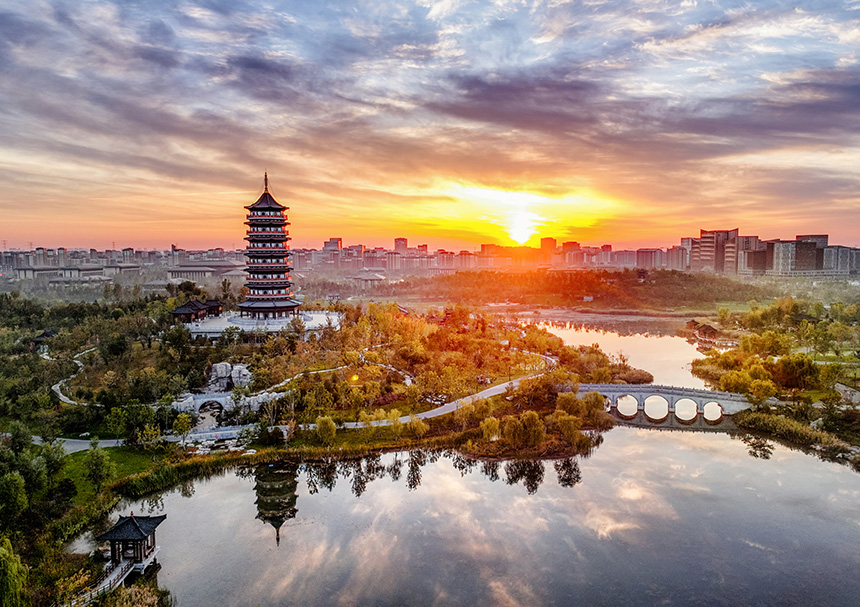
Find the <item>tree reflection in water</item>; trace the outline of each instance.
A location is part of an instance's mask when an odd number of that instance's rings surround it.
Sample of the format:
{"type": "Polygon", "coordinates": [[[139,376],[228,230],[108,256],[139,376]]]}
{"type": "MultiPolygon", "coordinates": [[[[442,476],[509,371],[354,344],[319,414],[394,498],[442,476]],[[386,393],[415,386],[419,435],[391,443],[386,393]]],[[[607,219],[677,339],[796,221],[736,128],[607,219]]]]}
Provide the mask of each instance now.
{"type": "Polygon", "coordinates": [[[482,462],[482,473],[492,482],[499,480],[499,473],[500,461],[488,461],[482,462]]]}
{"type": "Polygon", "coordinates": [[[773,450],[773,445],[765,439],[749,434],[747,434],[741,437],[742,442],[747,445],[749,455],[755,458],[767,460],[771,457],[773,450]]]}
{"type": "Polygon", "coordinates": [[[510,485],[518,484],[522,480],[529,495],[535,494],[542,483],[544,478],[544,466],[542,461],[538,460],[513,460],[505,463],[506,483],[510,485]]]}
{"type": "Polygon", "coordinates": [[[561,460],[554,461],[554,467],[557,473],[559,485],[563,487],[572,487],[582,482],[582,480],[578,462],[571,458],[561,460]]]}
{"type": "MultiPolygon", "coordinates": [[[[257,518],[270,524],[275,528],[278,541],[280,527],[297,513],[297,489],[299,473],[304,472],[309,494],[316,494],[323,489],[333,491],[339,479],[348,480],[352,494],[359,498],[367,490],[369,483],[386,477],[397,483],[402,478],[404,465],[406,486],[410,490],[417,490],[422,484],[422,468],[445,457],[462,476],[478,471],[492,482],[498,481],[503,467],[505,483],[509,485],[522,484],[529,495],[536,494],[545,477],[545,461],[524,459],[503,461],[485,461],[474,459],[460,453],[448,450],[414,450],[407,453],[396,453],[389,465],[383,465],[381,454],[373,454],[362,458],[337,461],[332,458],[306,463],[282,462],[237,470],[237,475],[254,478],[258,513],[257,518]]],[[[582,482],[578,459],[586,455],[550,460],[558,478],[558,484],[569,489],[582,482]]]]}

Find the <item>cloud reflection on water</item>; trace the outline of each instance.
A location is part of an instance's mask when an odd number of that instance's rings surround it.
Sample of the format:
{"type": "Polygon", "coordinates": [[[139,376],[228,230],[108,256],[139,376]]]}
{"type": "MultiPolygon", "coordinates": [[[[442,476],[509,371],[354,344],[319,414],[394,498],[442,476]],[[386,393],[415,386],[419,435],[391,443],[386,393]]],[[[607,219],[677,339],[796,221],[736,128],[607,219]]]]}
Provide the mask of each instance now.
{"type": "MultiPolygon", "coordinates": [[[[455,463],[451,456],[423,454],[420,485],[410,484],[405,474],[393,483],[387,473],[396,457],[408,464],[408,454],[389,455],[362,465],[342,466],[334,483],[311,494],[310,469],[298,474],[296,517],[282,525],[280,546],[275,545],[273,527],[256,520],[255,496],[247,480],[230,475],[199,484],[192,499],[173,493],[163,499],[168,518],[159,530],[162,570],[158,580],[173,591],[182,607],[211,604],[306,605],[356,604],[517,605],[560,604],[575,596],[583,603],[666,600],[679,604],[718,598],[733,603],[768,603],[777,595],[809,600],[813,580],[836,580],[836,572],[860,565],[856,549],[860,531],[856,502],[860,489],[860,475],[776,444],[772,460],[750,458],[745,444],[726,435],[617,428],[607,433],[605,443],[569,474],[574,484],[566,488],[558,482],[558,462],[543,462],[543,481],[531,495],[523,479],[512,485],[503,463],[497,482],[489,482],[485,467],[455,463]]],[[[830,604],[841,604],[860,584],[839,574],[840,583],[815,596],[830,604]]]]}

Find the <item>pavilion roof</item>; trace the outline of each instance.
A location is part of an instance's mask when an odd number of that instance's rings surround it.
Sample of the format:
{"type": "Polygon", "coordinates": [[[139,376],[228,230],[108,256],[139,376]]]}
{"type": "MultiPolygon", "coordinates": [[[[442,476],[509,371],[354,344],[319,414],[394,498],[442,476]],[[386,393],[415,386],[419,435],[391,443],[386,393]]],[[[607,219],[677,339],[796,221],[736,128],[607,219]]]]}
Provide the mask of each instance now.
{"type": "Polygon", "coordinates": [[[193,299],[183,305],[178,307],[171,311],[171,314],[186,314],[198,312],[203,310],[207,310],[209,306],[206,305],[194,299],[193,299]]]}
{"type": "Polygon", "coordinates": [[[128,517],[121,516],[116,524],[105,533],[95,538],[98,541],[121,540],[142,540],[149,536],[153,533],[160,523],[166,519],[166,515],[150,516],[140,516],[136,517],[133,515],[128,517]]]}
{"type": "Polygon", "coordinates": [[[258,310],[291,308],[300,306],[302,302],[292,299],[287,299],[285,300],[280,300],[258,301],[247,300],[238,304],[239,309],[249,310],[252,309],[258,310]]]}

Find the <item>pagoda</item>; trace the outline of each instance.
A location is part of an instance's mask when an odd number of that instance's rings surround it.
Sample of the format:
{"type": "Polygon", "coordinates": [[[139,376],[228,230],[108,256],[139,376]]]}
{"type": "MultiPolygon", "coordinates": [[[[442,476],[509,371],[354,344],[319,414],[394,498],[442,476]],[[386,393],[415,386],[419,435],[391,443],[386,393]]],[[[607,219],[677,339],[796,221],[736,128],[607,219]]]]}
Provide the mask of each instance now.
{"type": "Polygon", "coordinates": [[[288,208],[278,203],[269,191],[267,172],[264,177],[264,191],[257,201],[245,207],[248,211],[246,224],[248,227],[245,239],[248,243],[244,253],[247,260],[247,269],[248,277],[245,284],[248,291],[246,300],[238,304],[241,316],[260,320],[284,318],[297,309],[300,303],[293,298],[290,259],[288,223],[285,213],[288,208]]]}

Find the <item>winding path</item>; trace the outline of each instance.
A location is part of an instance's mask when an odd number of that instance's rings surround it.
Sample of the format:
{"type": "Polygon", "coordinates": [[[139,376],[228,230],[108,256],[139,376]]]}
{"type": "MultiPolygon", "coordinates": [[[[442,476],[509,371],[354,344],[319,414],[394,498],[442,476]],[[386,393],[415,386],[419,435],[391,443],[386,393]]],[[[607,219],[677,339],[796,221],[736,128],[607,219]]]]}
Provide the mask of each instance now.
{"type": "MultiPolygon", "coordinates": [[[[89,404],[75,401],[67,397],[62,391],[62,387],[68,382],[79,374],[83,369],[84,365],[78,358],[97,349],[97,345],[74,355],[71,360],[78,366],[77,371],[68,377],[54,384],[51,389],[57,396],[60,401],[66,404],[89,404]]],[[[46,360],[58,360],[45,353],[41,353],[40,356],[46,360]]]]}

